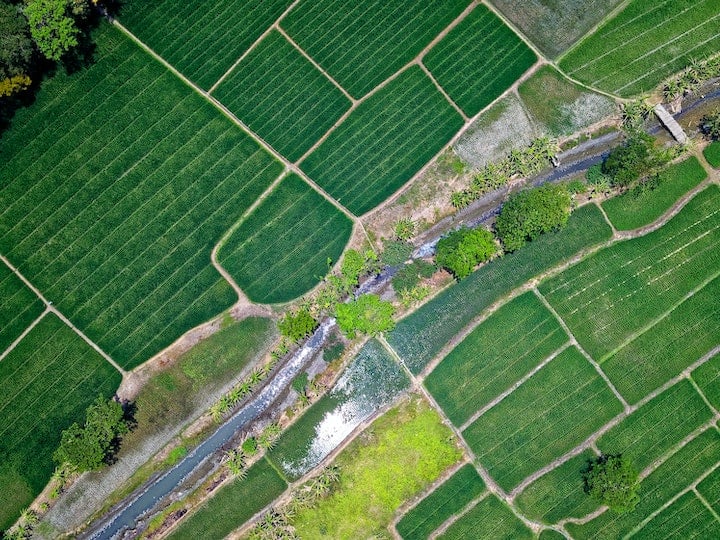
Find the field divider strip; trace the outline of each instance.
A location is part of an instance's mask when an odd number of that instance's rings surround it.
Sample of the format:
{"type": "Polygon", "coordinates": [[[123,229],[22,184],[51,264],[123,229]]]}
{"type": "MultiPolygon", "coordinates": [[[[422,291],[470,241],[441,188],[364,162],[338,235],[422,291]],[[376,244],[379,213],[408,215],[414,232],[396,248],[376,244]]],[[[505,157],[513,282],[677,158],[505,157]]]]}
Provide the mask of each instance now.
{"type": "Polygon", "coordinates": [[[434,540],[447,531],[451,526],[462,518],[466,514],[476,507],[481,502],[493,494],[487,489],[477,497],[469,502],[465,507],[455,514],[452,515],[447,519],[428,536],[428,540],[434,540]]]}
{"type": "Polygon", "coordinates": [[[591,364],[596,371],[605,382],[622,405],[626,412],[629,410],[629,405],[595,360],[591,357],[579,343],[574,335],[566,323],[553,307],[535,286],[533,291],[537,298],[541,301],[548,311],[553,315],[569,337],[570,341],[591,364]]]}
{"type": "Polygon", "coordinates": [[[613,238],[618,237],[618,230],[617,230],[602,206],[602,205],[597,199],[594,203],[599,210],[608,225],[611,229],[613,234],[613,238]]]}
{"type": "Polygon", "coordinates": [[[277,20],[262,33],[250,46],[231,66],[207,91],[208,95],[212,93],[229,75],[240,63],[245,58],[251,53],[262,40],[266,38],[269,34],[279,23],[301,0],[295,0],[280,16],[277,20]]]}
{"type": "Polygon", "coordinates": [[[482,0],[480,3],[482,4],[499,19],[529,47],[536,55],[540,60],[546,63],[550,63],[551,61],[514,23],[504,16],[504,14],[497,9],[491,3],[486,0],[482,0]]]}
{"type": "Polygon", "coordinates": [[[712,405],[708,399],[705,394],[697,384],[695,380],[692,378],[691,374],[687,374],[687,379],[693,387],[703,400],[708,408],[711,410],[716,417],[720,418],[720,412],[712,405]]]}
{"type": "Polygon", "coordinates": [[[9,345],[7,349],[0,354],[0,361],[2,361],[30,332],[50,311],[49,306],[48,308],[47,304],[45,309],[20,335],[9,345]]]}
{"type": "Polygon", "coordinates": [[[708,510],[713,516],[718,523],[720,523],[720,517],[717,513],[712,507],[701,493],[697,489],[697,484],[691,488],[695,495],[700,501],[708,510]]]}
{"type": "Polygon", "coordinates": [[[459,427],[459,431],[464,431],[481,416],[504,400],[560,354],[573,345],[572,341],[568,340],[566,343],[556,350],[508,388],[473,414],[464,424],[459,427]]]}
{"type": "Polygon", "coordinates": [[[463,122],[467,123],[469,119],[462,109],[452,99],[447,93],[444,89],[435,78],[428,68],[424,64],[422,60],[418,60],[418,65],[432,82],[436,88],[463,119],[463,122]]]}
{"type": "Polygon", "coordinates": [[[52,312],[107,361],[125,377],[126,371],[121,367],[102,349],[93,341],[80,330],[52,304],[52,302],[47,300],[41,292],[15,267],[10,263],[6,257],[0,254],[0,260],[7,265],[14,274],[39,297],[46,307],[46,311],[52,312]]]}

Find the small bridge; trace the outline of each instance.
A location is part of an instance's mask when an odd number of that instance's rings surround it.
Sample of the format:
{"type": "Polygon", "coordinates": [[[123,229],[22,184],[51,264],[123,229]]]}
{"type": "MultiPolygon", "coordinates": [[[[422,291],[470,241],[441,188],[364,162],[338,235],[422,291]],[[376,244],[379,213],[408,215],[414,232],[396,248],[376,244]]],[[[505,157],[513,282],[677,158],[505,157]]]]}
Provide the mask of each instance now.
{"type": "Polygon", "coordinates": [[[664,107],[661,103],[655,106],[654,111],[660,121],[670,132],[676,141],[682,144],[688,143],[688,138],[681,126],[674,118],[664,107]]]}

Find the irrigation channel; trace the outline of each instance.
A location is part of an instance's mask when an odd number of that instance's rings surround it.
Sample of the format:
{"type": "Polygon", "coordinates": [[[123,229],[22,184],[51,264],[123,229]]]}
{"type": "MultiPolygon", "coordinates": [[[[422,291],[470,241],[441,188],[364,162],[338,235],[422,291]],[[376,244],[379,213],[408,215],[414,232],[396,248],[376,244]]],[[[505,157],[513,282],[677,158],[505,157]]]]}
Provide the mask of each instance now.
{"type": "MultiPolygon", "coordinates": [[[[324,345],[336,324],[334,318],[325,319],[309,340],[284,363],[257,395],[223,423],[215,432],[167,472],[143,487],[114,508],[103,518],[95,522],[80,538],[96,540],[105,540],[136,537],[138,532],[136,528],[141,519],[169,498],[196,469],[205,463],[241,430],[269,410],[319,349],[324,345]]],[[[507,194],[529,184],[535,186],[550,182],[557,182],[576,176],[602,160],[610,149],[619,142],[621,135],[616,132],[586,141],[559,155],[560,165],[533,178],[528,182],[488,194],[454,215],[444,219],[423,233],[419,239],[420,245],[413,254],[414,259],[433,255],[438,239],[448,231],[462,225],[476,226],[494,218],[507,194]]],[[[674,116],[679,121],[689,117],[695,121],[712,101],[720,98],[720,88],[716,88],[686,106],[682,112],[674,116]]],[[[388,285],[397,268],[388,267],[378,275],[364,282],[355,295],[382,290],[388,285]]],[[[654,124],[648,131],[656,134],[663,128],[654,124]]],[[[333,436],[333,442],[342,443],[333,436]]],[[[324,447],[323,455],[330,450],[324,447]]]]}

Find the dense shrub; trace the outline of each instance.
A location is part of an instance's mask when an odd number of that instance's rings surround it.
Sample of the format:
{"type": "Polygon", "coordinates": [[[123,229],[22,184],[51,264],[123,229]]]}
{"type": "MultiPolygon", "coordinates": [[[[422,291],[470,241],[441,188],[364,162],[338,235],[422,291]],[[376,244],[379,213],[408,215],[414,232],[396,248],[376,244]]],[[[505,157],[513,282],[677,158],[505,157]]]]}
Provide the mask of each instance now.
{"type": "Polygon", "coordinates": [[[282,336],[286,337],[293,341],[298,341],[310,335],[318,327],[318,322],[311,314],[308,310],[303,308],[295,312],[287,312],[278,323],[278,327],[282,336]]]}
{"type": "Polygon", "coordinates": [[[438,242],[436,257],[437,264],[447,269],[454,274],[456,278],[461,279],[468,276],[477,265],[488,260],[496,253],[497,249],[492,232],[482,228],[474,229],[462,228],[452,232],[438,242]]]}
{"type": "Polygon", "coordinates": [[[392,329],[394,325],[393,317],[394,308],[390,302],[382,301],[377,295],[366,294],[351,302],[337,305],[336,310],[337,323],[340,328],[349,338],[353,339],[358,333],[372,335],[392,329]]]}
{"type": "Polygon", "coordinates": [[[602,172],[610,177],[613,186],[626,187],[648,172],[653,165],[653,138],[644,133],[637,133],[626,141],[623,145],[613,149],[603,163],[602,172]]]}
{"type": "Polygon", "coordinates": [[[403,263],[408,260],[413,250],[412,244],[401,240],[396,240],[392,241],[386,241],[384,244],[384,249],[381,258],[382,265],[392,266],[396,266],[403,263]]]}
{"type": "Polygon", "coordinates": [[[435,271],[435,266],[431,263],[421,260],[415,260],[410,264],[405,265],[392,277],[392,284],[395,291],[399,293],[404,290],[412,290],[417,286],[422,278],[428,278],[432,276],[435,271]]]}
{"type": "Polygon", "coordinates": [[[628,459],[622,455],[607,455],[603,454],[589,462],[584,476],[585,490],[589,495],[599,502],[606,505],[615,512],[622,513],[633,510],[639,501],[639,476],[628,459]]]}

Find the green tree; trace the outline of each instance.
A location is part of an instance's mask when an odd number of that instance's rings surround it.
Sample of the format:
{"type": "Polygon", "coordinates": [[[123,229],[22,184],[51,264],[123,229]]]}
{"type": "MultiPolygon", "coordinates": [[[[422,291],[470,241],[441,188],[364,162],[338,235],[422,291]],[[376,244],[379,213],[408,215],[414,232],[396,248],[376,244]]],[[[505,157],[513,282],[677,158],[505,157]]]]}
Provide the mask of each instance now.
{"type": "Polygon", "coordinates": [[[391,330],[394,326],[393,316],[394,308],[390,302],[382,301],[376,294],[365,294],[353,301],[336,305],[336,316],[339,327],[352,340],[358,333],[372,335],[391,330]]]}
{"type": "Polygon", "coordinates": [[[511,252],[520,248],[529,240],[534,240],[541,234],[564,227],[570,215],[571,197],[565,186],[549,184],[538,188],[522,191],[510,197],[502,208],[495,225],[496,230],[505,250],[511,252]]]}
{"type": "Polygon", "coordinates": [[[293,341],[298,341],[310,335],[318,327],[318,322],[311,314],[308,309],[300,309],[295,312],[287,312],[278,323],[278,327],[282,335],[293,341]]]}
{"type": "Polygon", "coordinates": [[[654,164],[653,138],[642,131],[632,136],[622,145],[612,150],[602,165],[602,172],[610,177],[613,186],[625,187],[636,181],[642,176],[650,171],[654,164]]]}
{"type": "Polygon", "coordinates": [[[468,276],[477,265],[488,260],[496,253],[497,249],[492,233],[484,228],[472,229],[462,228],[452,232],[438,242],[436,254],[436,261],[438,265],[447,269],[454,274],[458,280],[468,276]]]}
{"type": "Polygon", "coordinates": [[[348,249],[344,256],[341,266],[341,273],[344,279],[345,284],[348,289],[358,285],[360,276],[364,273],[366,266],[365,258],[359,251],[352,249],[348,249]]]}
{"type": "Polygon", "coordinates": [[[589,462],[587,469],[583,475],[585,492],[599,502],[606,505],[612,510],[618,513],[633,511],[639,500],[639,474],[633,467],[629,459],[620,454],[612,455],[603,454],[589,462]]]}
{"type": "Polygon", "coordinates": [[[720,108],[715,108],[712,112],[703,116],[701,123],[701,129],[706,136],[714,140],[720,139],[720,108]]]}
{"type": "MultiPolygon", "coordinates": [[[[20,10],[14,5],[0,0],[0,85],[5,81],[5,86],[15,89],[17,82],[22,80],[28,86],[30,67],[34,49],[27,21],[20,10]],[[11,79],[14,84],[10,84],[11,79]]],[[[10,91],[4,95],[10,95],[10,91]]]]}
{"type": "Polygon", "coordinates": [[[74,0],[28,0],[25,10],[25,14],[28,20],[31,35],[41,53],[48,59],[57,61],[68,51],[78,45],[78,39],[79,29],[73,16],[73,10],[77,10],[74,0]]]}

